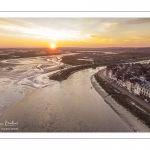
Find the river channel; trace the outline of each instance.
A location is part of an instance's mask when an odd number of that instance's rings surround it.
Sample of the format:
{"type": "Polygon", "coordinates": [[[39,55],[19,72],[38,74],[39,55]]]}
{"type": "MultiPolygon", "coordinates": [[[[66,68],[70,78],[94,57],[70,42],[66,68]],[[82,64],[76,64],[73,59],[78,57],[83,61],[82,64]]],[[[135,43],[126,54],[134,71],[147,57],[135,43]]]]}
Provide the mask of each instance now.
{"type": "Polygon", "coordinates": [[[48,86],[43,88],[37,89],[33,89],[31,93],[15,104],[6,110],[6,111],[0,120],[1,122],[6,120],[13,120],[18,121],[19,125],[19,131],[26,132],[130,132],[132,131],[128,126],[111,108],[95,90],[92,86],[90,78],[95,73],[101,68],[95,69],[88,69],[77,72],[71,75],[68,79],[61,82],[54,81],[48,86]]]}

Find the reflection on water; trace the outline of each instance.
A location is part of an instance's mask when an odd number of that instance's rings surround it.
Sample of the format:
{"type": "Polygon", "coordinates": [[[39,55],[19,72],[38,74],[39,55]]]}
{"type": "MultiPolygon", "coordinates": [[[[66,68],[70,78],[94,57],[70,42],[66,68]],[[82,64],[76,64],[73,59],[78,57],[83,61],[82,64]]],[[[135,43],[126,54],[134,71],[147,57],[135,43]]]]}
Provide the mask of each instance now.
{"type": "Polygon", "coordinates": [[[8,120],[15,120],[19,122],[19,131],[42,132],[46,132],[44,131],[51,132],[127,132],[131,131],[129,128],[118,116],[104,101],[100,95],[93,89],[95,88],[90,89],[92,85],[90,79],[91,76],[99,70],[97,69],[87,69],[75,73],[70,76],[67,80],[60,82],[55,82],[47,87],[40,89],[36,89],[26,98],[22,100],[8,110],[0,121],[4,121],[7,117],[8,120]]]}
{"type": "MultiPolygon", "coordinates": [[[[57,114],[53,119],[53,125],[56,130],[54,131],[72,131],[76,132],[77,131],[81,132],[82,131],[87,132],[104,131],[111,132],[116,131],[114,132],[121,131],[131,131],[104,101],[100,95],[93,89],[91,89],[91,83],[90,78],[94,73],[98,71],[97,69],[93,70],[94,69],[88,69],[86,70],[80,71],[76,73],[71,76],[65,81],[54,86],[53,89],[54,90],[51,94],[51,98],[55,96],[55,102],[59,105],[59,109],[60,107],[62,108],[58,110],[56,105],[55,115],[56,114],[57,114]],[[57,99],[56,97],[57,94],[57,99]]],[[[52,114],[54,113],[53,111],[52,114]]]]}

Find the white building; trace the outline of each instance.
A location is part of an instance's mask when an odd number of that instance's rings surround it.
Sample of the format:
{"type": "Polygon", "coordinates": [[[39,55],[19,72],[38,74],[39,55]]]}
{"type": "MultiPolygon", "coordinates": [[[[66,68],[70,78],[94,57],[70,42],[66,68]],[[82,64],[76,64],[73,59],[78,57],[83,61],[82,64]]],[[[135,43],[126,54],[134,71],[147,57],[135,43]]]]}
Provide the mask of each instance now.
{"type": "Polygon", "coordinates": [[[111,69],[108,73],[108,76],[111,80],[112,78],[112,71],[111,69]]]}
{"type": "Polygon", "coordinates": [[[131,84],[130,80],[126,80],[125,83],[128,90],[131,91],[131,84]]]}
{"type": "Polygon", "coordinates": [[[150,99],[150,82],[146,81],[144,81],[146,82],[142,84],[140,88],[141,88],[140,93],[140,95],[144,97],[145,98],[150,99]]]}
{"type": "Polygon", "coordinates": [[[139,95],[140,95],[141,89],[141,88],[140,84],[136,83],[132,85],[132,90],[134,94],[139,95]]]}

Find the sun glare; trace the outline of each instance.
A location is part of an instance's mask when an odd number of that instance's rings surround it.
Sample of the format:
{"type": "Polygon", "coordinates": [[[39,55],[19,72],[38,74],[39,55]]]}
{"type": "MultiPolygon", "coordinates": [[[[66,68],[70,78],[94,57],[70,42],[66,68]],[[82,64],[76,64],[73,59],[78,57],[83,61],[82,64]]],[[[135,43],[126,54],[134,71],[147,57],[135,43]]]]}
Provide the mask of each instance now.
{"type": "Polygon", "coordinates": [[[55,49],[56,47],[57,46],[53,43],[51,43],[50,46],[51,49],[55,49]]]}

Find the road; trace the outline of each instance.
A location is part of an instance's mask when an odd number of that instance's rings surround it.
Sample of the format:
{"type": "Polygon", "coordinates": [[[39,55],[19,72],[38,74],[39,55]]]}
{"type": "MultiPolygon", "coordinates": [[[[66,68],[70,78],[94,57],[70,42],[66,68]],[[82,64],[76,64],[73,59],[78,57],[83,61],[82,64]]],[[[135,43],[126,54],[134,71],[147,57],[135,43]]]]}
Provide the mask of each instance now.
{"type": "Polygon", "coordinates": [[[136,102],[140,104],[147,109],[150,110],[150,104],[145,102],[145,101],[136,96],[129,92],[126,88],[122,87],[119,86],[114,83],[110,82],[104,75],[104,73],[105,69],[102,69],[104,70],[100,70],[98,73],[98,76],[102,78],[104,80],[110,84],[115,88],[121,92],[123,94],[127,95],[131,98],[136,102]]]}

